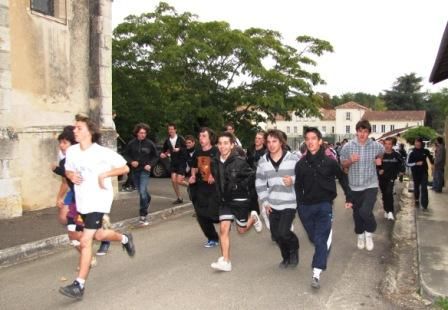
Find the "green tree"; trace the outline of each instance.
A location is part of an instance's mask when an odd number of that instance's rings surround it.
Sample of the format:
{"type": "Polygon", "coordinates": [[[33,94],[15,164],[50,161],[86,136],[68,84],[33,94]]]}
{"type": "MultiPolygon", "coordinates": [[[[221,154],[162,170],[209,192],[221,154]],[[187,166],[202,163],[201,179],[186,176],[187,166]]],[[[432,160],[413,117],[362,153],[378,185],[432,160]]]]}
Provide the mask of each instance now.
{"type": "Polygon", "coordinates": [[[421,126],[413,128],[412,128],[406,131],[402,136],[409,144],[414,144],[415,138],[420,137],[424,139],[429,141],[432,140],[437,137],[437,132],[433,129],[429,127],[421,126]]]}
{"type": "Polygon", "coordinates": [[[372,109],[375,110],[380,109],[380,110],[384,108],[378,101],[378,96],[361,92],[356,92],[358,93],[345,93],[340,96],[333,96],[331,102],[332,100],[332,103],[333,107],[352,101],[356,102],[362,105],[372,109]]]}
{"type": "Polygon", "coordinates": [[[200,22],[195,15],[188,12],[180,13],[162,1],[153,12],[135,16],[129,16],[113,30],[113,106],[121,118],[117,125],[120,130],[128,134],[132,125],[139,121],[147,121],[160,136],[166,122],[175,121],[182,133],[195,133],[201,125],[220,130],[226,121],[234,121],[239,135],[248,136],[256,125],[267,120],[273,121],[278,114],[288,118],[290,110],[300,114],[317,115],[321,98],[313,93],[313,86],[324,83],[318,73],[309,71],[316,63],[314,57],[333,50],[330,42],[307,36],[297,36],[295,47],[284,44],[279,33],[271,30],[256,28],[244,30],[232,29],[227,22],[200,22]]]}
{"type": "Polygon", "coordinates": [[[421,92],[422,84],[422,77],[417,77],[415,73],[411,73],[406,75],[398,77],[390,90],[386,90],[382,98],[385,102],[388,110],[420,110],[424,108],[425,98],[425,94],[421,92]]]}
{"type": "Polygon", "coordinates": [[[429,98],[425,106],[428,112],[430,120],[430,126],[440,133],[443,133],[445,124],[445,120],[448,115],[448,88],[444,88],[439,92],[429,94],[429,98]]]}

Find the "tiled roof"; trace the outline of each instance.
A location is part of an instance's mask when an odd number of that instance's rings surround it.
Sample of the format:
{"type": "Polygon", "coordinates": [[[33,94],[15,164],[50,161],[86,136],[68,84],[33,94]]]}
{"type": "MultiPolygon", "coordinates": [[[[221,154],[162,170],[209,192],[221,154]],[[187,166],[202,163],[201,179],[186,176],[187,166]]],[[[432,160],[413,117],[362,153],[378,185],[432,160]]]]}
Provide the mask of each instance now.
{"type": "Polygon", "coordinates": [[[352,101],[336,106],[335,109],[359,109],[370,110],[370,109],[360,104],[353,101],[352,101]]]}
{"type": "Polygon", "coordinates": [[[416,127],[414,126],[410,126],[412,127],[401,128],[390,131],[385,133],[376,140],[384,139],[388,137],[390,137],[395,136],[404,132],[410,129],[416,127]]]}
{"type": "Polygon", "coordinates": [[[336,120],[336,110],[332,109],[322,109],[320,110],[321,116],[322,114],[321,120],[329,121],[333,121],[336,120]]]}
{"type": "Polygon", "coordinates": [[[363,116],[363,119],[366,119],[370,121],[425,121],[426,117],[426,111],[416,110],[409,111],[366,111],[363,116]]]}

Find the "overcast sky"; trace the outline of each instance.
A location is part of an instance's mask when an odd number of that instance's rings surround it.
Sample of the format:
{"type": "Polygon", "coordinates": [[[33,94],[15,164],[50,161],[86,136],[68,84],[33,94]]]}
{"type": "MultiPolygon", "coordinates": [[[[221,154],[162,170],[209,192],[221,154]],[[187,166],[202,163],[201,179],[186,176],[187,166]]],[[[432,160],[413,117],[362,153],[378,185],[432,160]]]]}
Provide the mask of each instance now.
{"type": "MultiPolygon", "coordinates": [[[[346,92],[363,92],[376,94],[390,88],[397,77],[413,72],[424,78],[424,89],[434,92],[443,87],[448,87],[448,80],[432,85],[428,81],[437,53],[443,32],[448,21],[448,0],[301,0],[165,0],[179,12],[188,11],[197,15],[201,21],[222,20],[229,22],[232,28],[243,29],[251,27],[259,27],[280,31],[286,43],[293,44],[296,36],[305,34],[330,41],[335,51],[319,58],[317,70],[327,83],[315,90],[327,92],[331,95],[339,95],[346,92]]],[[[160,1],[146,0],[113,0],[113,26],[118,25],[128,15],[153,11],[160,1]]]]}

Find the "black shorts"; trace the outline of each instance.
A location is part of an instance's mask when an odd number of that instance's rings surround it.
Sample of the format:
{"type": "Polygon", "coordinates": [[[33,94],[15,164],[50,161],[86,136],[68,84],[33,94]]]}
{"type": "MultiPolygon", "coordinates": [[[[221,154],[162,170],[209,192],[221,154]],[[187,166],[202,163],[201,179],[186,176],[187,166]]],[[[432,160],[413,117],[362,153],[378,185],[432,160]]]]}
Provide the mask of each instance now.
{"type": "Polygon", "coordinates": [[[234,201],[225,203],[220,206],[219,215],[219,220],[224,221],[228,220],[231,221],[235,220],[236,224],[241,227],[246,227],[249,216],[251,210],[250,207],[249,200],[245,201],[234,201]]]}
{"type": "Polygon", "coordinates": [[[102,228],[102,224],[104,213],[96,212],[92,212],[94,213],[80,214],[84,223],[84,228],[87,229],[92,229],[97,230],[101,228],[102,228]]]}
{"type": "Polygon", "coordinates": [[[185,163],[181,163],[171,162],[170,169],[171,174],[174,173],[175,173],[178,175],[180,175],[185,176],[186,172],[186,165],[185,163]]]}

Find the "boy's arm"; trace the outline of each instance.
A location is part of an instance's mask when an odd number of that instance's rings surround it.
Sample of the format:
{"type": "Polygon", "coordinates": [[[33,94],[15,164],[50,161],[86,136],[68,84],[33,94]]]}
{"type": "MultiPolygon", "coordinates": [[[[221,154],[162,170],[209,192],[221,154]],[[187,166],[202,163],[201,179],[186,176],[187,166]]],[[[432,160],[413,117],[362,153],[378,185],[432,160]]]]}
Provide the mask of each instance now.
{"type": "Polygon", "coordinates": [[[113,177],[129,173],[129,167],[126,165],[120,167],[114,168],[110,170],[100,174],[98,177],[98,180],[100,188],[105,189],[107,188],[104,185],[104,179],[109,177],[113,177]]]}
{"type": "Polygon", "coordinates": [[[351,203],[352,201],[351,196],[351,192],[348,181],[348,177],[342,170],[339,165],[335,162],[334,164],[333,162],[333,171],[335,172],[335,176],[336,176],[344,192],[344,194],[346,198],[346,203],[351,203]]]}

